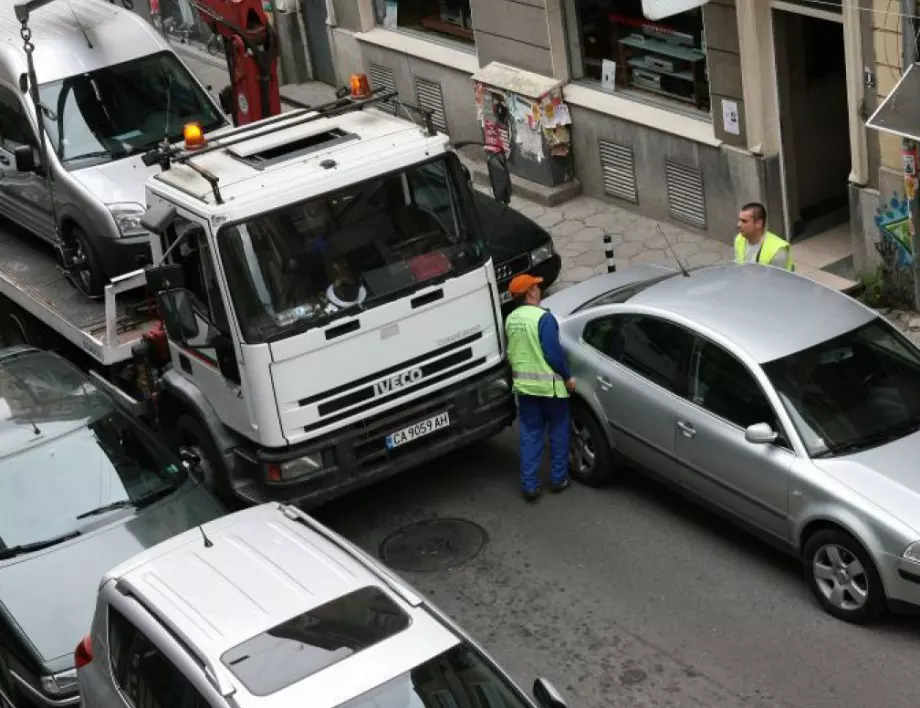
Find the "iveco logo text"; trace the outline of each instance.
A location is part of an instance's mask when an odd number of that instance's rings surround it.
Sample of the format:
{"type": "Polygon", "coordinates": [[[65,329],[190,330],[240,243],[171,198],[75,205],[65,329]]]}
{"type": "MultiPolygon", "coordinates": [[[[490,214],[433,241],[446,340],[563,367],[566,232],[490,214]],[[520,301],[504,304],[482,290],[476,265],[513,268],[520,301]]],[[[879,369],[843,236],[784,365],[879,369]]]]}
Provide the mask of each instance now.
{"type": "Polygon", "coordinates": [[[415,368],[395,375],[374,384],[374,394],[379,397],[393,392],[416,383],[424,377],[421,368],[415,368]]]}

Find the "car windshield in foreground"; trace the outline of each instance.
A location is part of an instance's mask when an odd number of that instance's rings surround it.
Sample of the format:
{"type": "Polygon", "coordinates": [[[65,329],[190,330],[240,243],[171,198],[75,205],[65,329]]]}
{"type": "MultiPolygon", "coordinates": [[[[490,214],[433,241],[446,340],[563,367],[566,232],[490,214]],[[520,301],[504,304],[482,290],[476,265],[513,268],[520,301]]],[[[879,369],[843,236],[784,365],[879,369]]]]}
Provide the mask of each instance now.
{"type": "Polygon", "coordinates": [[[818,345],[764,365],[764,370],[776,389],[812,457],[840,455],[858,452],[906,436],[920,429],[920,351],[884,320],[875,321],[818,345]]]}
{"type": "Polygon", "coordinates": [[[231,294],[246,341],[255,344],[297,333],[347,314],[360,312],[482,266],[487,258],[472,209],[469,189],[461,177],[457,157],[451,155],[398,172],[374,178],[342,190],[264,214],[240,224],[224,226],[218,238],[231,294]]]}
{"type": "Polygon", "coordinates": [[[186,473],[140,426],[122,413],[77,370],[51,354],[26,354],[0,363],[0,559],[29,552],[72,537],[120,509],[141,506],[163,497],[184,481],[186,473]]]}
{"type": "Polygon", "coordinates": [[[466,708],[474,706],[478,708],[531,708],[518,691],[498,673],[496,669],[469,646],[461,644],[364,694],[343,704],[340,708],[466,708]]]}
{"type": "Polygon", "coordinates": [[[181,138],[185,123],[198,122],[205,132],[218,128],[225,122],[211,100],[176,57],[167,51],[40,85],[39,92],[45,129],[58,156],[66,168],[83,166],[89,161],[109,161],[147,150],[166,138],[173,142],[181,138]]]}

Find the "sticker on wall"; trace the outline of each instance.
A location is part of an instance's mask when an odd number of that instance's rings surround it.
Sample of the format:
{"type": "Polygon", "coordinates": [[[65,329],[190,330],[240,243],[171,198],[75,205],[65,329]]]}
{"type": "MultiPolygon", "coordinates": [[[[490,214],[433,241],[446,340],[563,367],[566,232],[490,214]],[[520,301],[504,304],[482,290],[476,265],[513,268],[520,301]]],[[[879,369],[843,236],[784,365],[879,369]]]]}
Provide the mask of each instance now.
{"type": "Polygon", "coordinates": [[[613,93],[616,87],[616,62],[605,59],[602,62],[602,67],[601,86],[602,90],[613,93]]]}
{"type": "Polygon", "coordinates": [[[391,29],[396,29],[397,25],[397,0],[387,0],[385,6],[385,11],[383,23],[384,27],[391,29]]]}
{"type": "Polygon", "coordinates": [[[740,125],[738,105],[736,101],[721,99],[723,122],[723,126],[724,130],[727,134],[740,135],[740,125]]]}

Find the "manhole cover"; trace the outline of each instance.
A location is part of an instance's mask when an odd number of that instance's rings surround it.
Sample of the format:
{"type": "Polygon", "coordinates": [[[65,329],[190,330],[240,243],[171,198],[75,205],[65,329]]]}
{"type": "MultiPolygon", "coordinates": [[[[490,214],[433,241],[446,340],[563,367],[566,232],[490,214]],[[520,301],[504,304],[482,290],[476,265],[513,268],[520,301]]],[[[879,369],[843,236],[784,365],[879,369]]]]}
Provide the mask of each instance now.
{"type": "Polygon", "coordinates": [[[475,557],[487,542],[487,534],[483,528],[471,522],[460,519],[435,519],[411,524],[398,530],[386,538],[380,545],[379,554],[384,563],[394,569],[415,572],[430,572],[460,566],[475,557]]]}

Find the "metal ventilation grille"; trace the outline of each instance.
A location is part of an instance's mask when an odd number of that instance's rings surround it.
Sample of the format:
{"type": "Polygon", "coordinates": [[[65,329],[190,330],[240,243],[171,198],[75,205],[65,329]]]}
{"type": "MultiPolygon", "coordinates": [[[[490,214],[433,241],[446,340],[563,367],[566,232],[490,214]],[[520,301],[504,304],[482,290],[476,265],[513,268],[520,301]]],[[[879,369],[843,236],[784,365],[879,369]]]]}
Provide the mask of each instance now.
{"type": "Polygon", "coordinates": [[[396,91],[395,79],[393,70],[375,63],[369,63],[369,78],[371,86],[374,90],[396,91]]]}
{"type": "Polygon", "coordinates": [[[415,88],[418,107],[424,110],[432,112],[432,120],[435,127],[440,131],[449,135],[444,106],[442,89],[439,83],[419,77],[415,77],[415,88]]]}
{"type": "Polygon", "coordinates": [[[670,215],[676,220],[686,223],[701,229],[706,228],[705,201],[705,196],[701,170],[666,160],[665,164],[666,180],[670,215]]]}
{"type": "Polygon", "coordinates": [[[638,197],[633,150],[629,147],[602,140],[599,140],[599,150],[605,194],[638,204],[638,197]]]}

